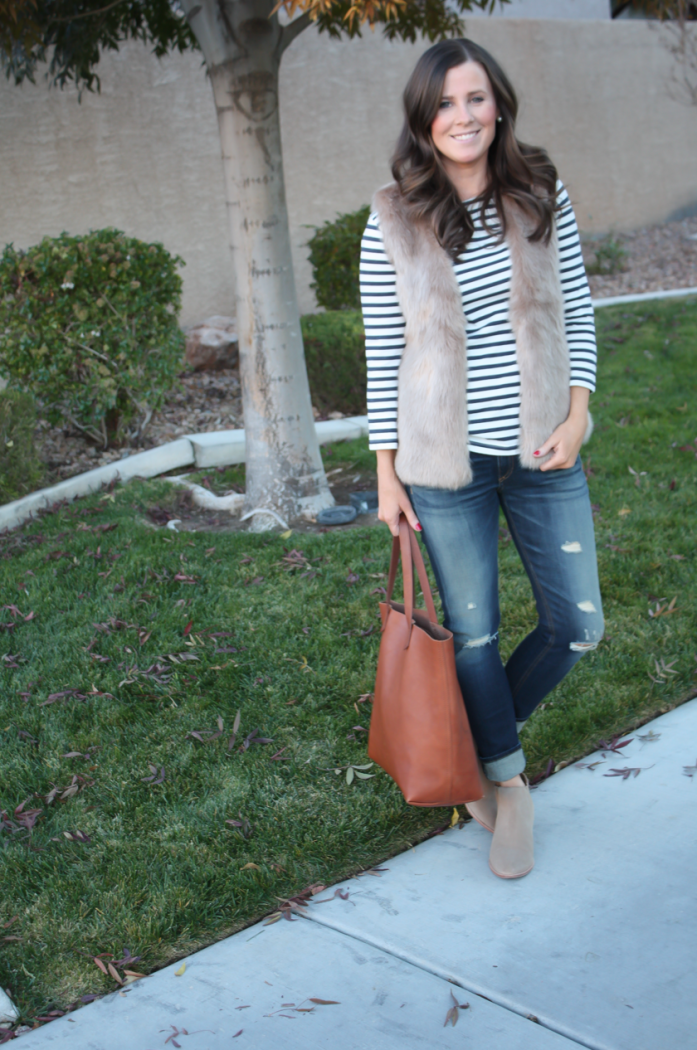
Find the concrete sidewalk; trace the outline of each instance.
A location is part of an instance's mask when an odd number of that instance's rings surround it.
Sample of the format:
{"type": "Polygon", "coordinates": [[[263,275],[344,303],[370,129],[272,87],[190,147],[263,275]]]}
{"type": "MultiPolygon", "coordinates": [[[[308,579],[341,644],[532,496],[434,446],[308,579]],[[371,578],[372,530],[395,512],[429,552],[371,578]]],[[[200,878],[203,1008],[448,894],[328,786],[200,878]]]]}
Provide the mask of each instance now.
{"type": "Polygon", "coordinates": [[[479,1050],[680,1050],[697,1045],[697,980],[694,961],[697,926],[695,863],[697,839],[697,776],[683,773],[697,762],[697,699],[641,728],[621,754],[595,754],[582,769],[571,765],[535,789],[537,865],[523,880],[503,881],[492,875],[487,864],[490,835],[473,822],[440,835],[387,862],[381,879],[364,877],[342,883],[350,897],[308,908],[307,919],[252,927],[188,958],[185,973],[177,978],[178,963],[21,1038],[26,1050],[59,1043],[73,1050],[153,1050],[164,1045],[199,1050],[233,1047],[380,1050],[464,1046],[479,1050]],[[456,1030],[443,1024],[454,1002],[461,1004],[456,1030]],[[607,773],[628,768],[641,770],[625,778],[607,773]]]}

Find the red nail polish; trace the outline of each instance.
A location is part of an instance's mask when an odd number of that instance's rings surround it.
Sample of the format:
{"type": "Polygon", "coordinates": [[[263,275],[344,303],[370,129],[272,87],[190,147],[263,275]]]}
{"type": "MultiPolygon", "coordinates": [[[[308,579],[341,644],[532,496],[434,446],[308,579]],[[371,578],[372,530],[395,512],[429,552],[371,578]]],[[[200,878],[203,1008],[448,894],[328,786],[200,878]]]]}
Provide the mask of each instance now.
{"type": "Polygon", "coordinates": [[[535,456],[539,456],[540,454],[539,450],[535,450],[533,454],[535,456]]]}
{"type": "Polygon", "coordinates": [[[415,527],[417,531],[422,531],[422,526],[419,524],[421,523],[417,523],[415,527]]]}

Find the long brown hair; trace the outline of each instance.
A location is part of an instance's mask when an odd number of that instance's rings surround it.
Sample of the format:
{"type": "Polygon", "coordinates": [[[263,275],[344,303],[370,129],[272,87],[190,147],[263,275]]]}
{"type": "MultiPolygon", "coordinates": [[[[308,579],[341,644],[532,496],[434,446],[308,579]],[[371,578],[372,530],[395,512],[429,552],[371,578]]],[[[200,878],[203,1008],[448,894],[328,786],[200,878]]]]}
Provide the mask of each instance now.
{"type": "Polygon", "coordinates": [[[392,161],[392,173],[414,218],[430,220],[440,244],[454,259],[464,250],[474,234],[472,220],[446,173],[441,157],[432,140],[431,127],[440,106],[445,78],[449,69],[469,61],[480,63],[489,78],[500,118],[488,156],[490,181],[480,199],[482,222],[487,208],[494,201],[504,236],[507,224],[501,201],[504,196],[512,198],[536,223],[529,240],[550,240],[556,206],[557,171],[545,150],[519,142],[515,134],[518,100],[510,81],[494,58],[484,49],[469,39],[460,38],[438,42],[421,56],[406,86],[403,97],[405,118],[392,161]]]}

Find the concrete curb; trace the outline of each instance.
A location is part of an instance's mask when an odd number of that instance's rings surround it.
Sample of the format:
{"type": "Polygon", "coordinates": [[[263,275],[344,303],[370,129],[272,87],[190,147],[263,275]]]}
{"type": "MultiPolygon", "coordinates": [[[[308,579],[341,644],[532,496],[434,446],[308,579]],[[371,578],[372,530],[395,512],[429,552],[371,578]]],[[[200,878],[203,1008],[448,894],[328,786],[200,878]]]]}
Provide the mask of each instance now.
{"type": "MultiPolygon", "coordinates": [[[[102,486],[117,480],[124,482],[136,477],[152,478],[169,471],[192,465],[196,468],[232,465],[245,462],[245,430],[229,430],[204,434],[188,435],[158,447],[92,470],[36,492],[0,507],[0,531],[15,528],[32,517],[39,511],[61,501],[74,499],[100,490],[102,486]]],[[[354,439],[368,434],[368,416],[357,416],[344,419],[318,422],[315,426],[320,444],[354,439]]],[[[215,509],[223,509],[217,503],[215,509]]]]}
{"type": "Polygon", "coordinates": [[[592,300],[592,304],[595,309],[608,306],[643,302],[653,300],[659,300],[692,296],[697,294],[697,287],[690,287],[690,288],[651,292],[626,295],[595,299],[592,300]]]}

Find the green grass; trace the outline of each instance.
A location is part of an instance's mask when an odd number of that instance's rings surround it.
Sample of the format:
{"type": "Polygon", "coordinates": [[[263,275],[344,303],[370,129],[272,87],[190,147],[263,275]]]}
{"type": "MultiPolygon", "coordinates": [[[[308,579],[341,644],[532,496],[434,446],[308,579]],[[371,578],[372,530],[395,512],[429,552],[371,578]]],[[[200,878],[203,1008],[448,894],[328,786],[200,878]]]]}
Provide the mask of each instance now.
{"type": "MultiPolygon", "coordinates": [[[[378,644],[376,587],[383,585],[390,545],[383,527],[326,535],[174,534],[147,524],[146,509],[171,497],[164,482],[135,482],[64,508],[0,539],[0,590],[5,628],[0,631],[0,809],[16,824],[15,808],[41,809],[31,835],[0,831],[0,935],[22,938],[2,943],[0,982],[18,1003],[25,1021],[115,986],[91,961],[99,953],[139,955],[136,971],[149,971],[247,924],[311,882],[329,882],[374,864],[417,841],[449,817],[446,811],[409,808],[385,773],[348,785],[334,767],[365,763],[369,703],[357,699],[372,689],[378,644]],[[285,552],[299,546],[312,569],[286,571],[285,552]],[[241,741],[256,728],[273,742],[238,751],[241,741]],[[188,733],[216,729],[221,717],[223,734],[205,745],[188,733]],[[78,793],[46,801],[54,786],[66,791],[77,774],[78,793]],[[151,763],[166,774],[162,784],[146,783],[151,763]],[[233,750],[227,748],[237,710],[242,720],[233,750]],[[228,820],[247,820],[252,831],[235,827],[228,820]],[[65,837],[79,830],[89,842],[65,837]],[[76,693],[45,702],[66,689],[76,693]]],[[[607,635],[597,651],[585,657],[530,721],[523,738],[531,773],[589,752],[601,737],[624,731],[691,694],[695,684],[695,503],[697,480],[694,355],[697,342],[696,302],[599,311],[600,383],[594,402],[596,432],[584,455],[594,503],[607,635]],[[674,612],[650,619],[648,606],[665,608],[675,596],[674,612]],[[674,671],[657,677],[655,660],[674,671]]],[[[536,620],[529,585],[504,529],[501,543],[502,651],[509,653],[536,620]]],[[[327,465],[373,462],[363,443],[329,449],[327,465]]]]}

